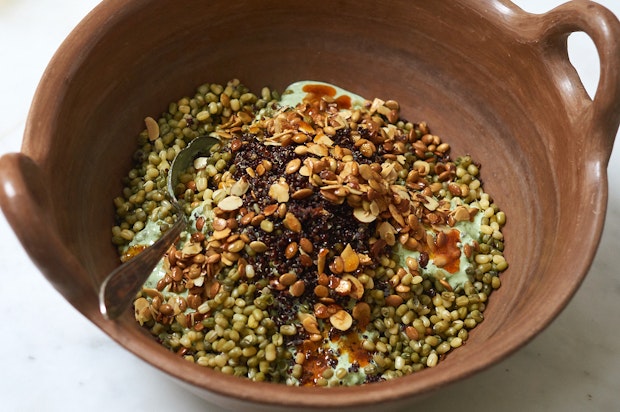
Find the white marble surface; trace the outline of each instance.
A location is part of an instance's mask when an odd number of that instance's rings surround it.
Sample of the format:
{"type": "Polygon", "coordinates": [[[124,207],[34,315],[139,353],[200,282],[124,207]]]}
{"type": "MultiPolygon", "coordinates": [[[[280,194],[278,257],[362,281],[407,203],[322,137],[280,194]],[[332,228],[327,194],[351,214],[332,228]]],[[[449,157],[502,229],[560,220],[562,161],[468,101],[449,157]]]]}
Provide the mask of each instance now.
{"type": "MultiPolygon", "coordinates": [[[[0,313],[4,321],[0,343],[0,411],[30,411],[103,410],[126,411],[146,410],[147,405],[157,405],[159,410],[200,410],[216,412],[220,409],[207,404],[173,383],[161,373],[124,350],[85,319],[60,296],[35,268],[16,239],[4,217],[0,215],[0,313]]],[[[620,233],[620,151],[617,143],[608,168],[610,195],[606,226],[597,256],[587,279],[568,307],[550,327],[519,352],[496,366],[418,404],[421,410],[436,410],[458,405],[459,411],[611,411],[620,409],[620,335],[617,316],[620,311],[620,279],[616,268],[620,233]]],[[[65,36],[99,1],[94,0],[0,0],[0,112],[4,116],[0,128],[0,154],[19,150],[28,108],[37,83],[48,61],[65,36]]],[[[597,84],[598,58],[586,35],[572,35],[569,43],[572,57],[588,90],[592,93],[597,84]]],[[[530,11],[541,12],[559,4],[561,0],[517,0],[517,4],[530,11]]],[[[600,0],[605,5],[620,16],[620,2],[616,0],[600,0]]]]}

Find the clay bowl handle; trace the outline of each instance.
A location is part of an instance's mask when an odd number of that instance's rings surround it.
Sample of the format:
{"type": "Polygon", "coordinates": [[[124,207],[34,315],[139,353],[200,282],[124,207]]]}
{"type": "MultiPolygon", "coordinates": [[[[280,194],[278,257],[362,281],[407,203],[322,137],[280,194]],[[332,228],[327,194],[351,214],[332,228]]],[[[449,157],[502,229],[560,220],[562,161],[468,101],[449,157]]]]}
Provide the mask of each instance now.
{"type": "Polygon", "coordinates": [[[575,0],[559,6],[537,19],[529,20],[531,25],[525,32],[530,37],[528,40],[539,43],[544,56],[553,68],[556,83],[567,99],[567,107],[573,110],[570,117],[573,121],[572,127],[578,128],[587,136],[586,144],[591,145],[587,150],[593,150],[594,159],[602,162],[605,168],[609,160],[620,121],[620,22],[612,12],[595,2],[584,0],[575,0]],[[575,32],[584,32],[591,38],[598,51],[600,62],[600,78],[594,98],[590,99],[579,80],[578,75],[569,60],[567,44],[568,36],[575,32]]]}
{"type": "Polygon", "coordinates": [[[66,246],[55,230],[57,226],[53,214],[45,176],[38,165],[29,157],[22,153],[9,153],[0,157],[0,206],[13,230],[35,264],[55,288],[73,305],[83,313],[97,311],[97,298],[92,284],[88,280],[87,274],[79,275],[85,270],[66,246]]]}

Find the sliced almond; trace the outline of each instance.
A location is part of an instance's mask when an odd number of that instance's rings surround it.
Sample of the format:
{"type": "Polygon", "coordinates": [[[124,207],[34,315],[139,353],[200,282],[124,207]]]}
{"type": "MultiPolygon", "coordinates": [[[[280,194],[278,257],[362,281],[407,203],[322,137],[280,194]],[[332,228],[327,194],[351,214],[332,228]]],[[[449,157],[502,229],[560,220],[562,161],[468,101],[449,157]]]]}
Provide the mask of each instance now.
{"type": "Polygon", "coordinates": [[[300,121],[298,124],[298,130],[302,132],[304,132],[308,134],[314,135],[315,131],[312,126],[307,123],[304,121],[300,121]]]}
{"type": "Polygon", "coordinates": [[[323,157],[328,156],[329,152],[327,147],[323,144],[308,144],[308,152],[312,154],[319,157],[323,157]]]}
{"type": "Polygon", "coordinates": [[[347,311],[343,310],[339,310],[334,314],[330,316],[330,322],[334,328],[344,331],[349,330],[352,325],[353,319],[351,315],[347,311]]]}
{"type": "Polygon", "coordinates": [[[288,202],[289,198],[289,186],[283,178],[280,181],[271,185],[269,191],[269,196],[273,199],[280,203],[288,202]]]}
{"type": "Polygon", "coordinates": [[[339,294],[345,296],[349,295],[352,289],[352,286],[350,281],[343,279],[342,279],[338,284],[334,290],[339,294]]]}
{"type": "Polygon", "coordinates": [[[350,296],[358,300],[362,298],[364,293],[364,287],[362,283],[354,276],[348,275],[343,276],[343,281],[346,281],[350,283],[350,291],[349,296],[350,296]]]}
{"type": "Polygon", "coordinates": [[[226,211],[234,211],[240,208],[243,204],[243,200],[239,196],[231,195],[230,195],[221,200],[218,204],[218,206],[221,210],[226,211]]]}
{"type": "Polygon", "coordinates": [[[318,322],[316,318],[312,315],[311,314],[299,313],[298,316],[300,318],[302,325],[307,332],[313,334],[320,334],[320,331],[318,327],[318,322]]]}
{"type": "Polygon", "coordinates": [[[354,217],[359,221],[363,223],[368,223],[372,222],[376,220],[377,216],[373,214],[368,210],[363,209],[365,208],[360,207],[359,208],[355,208],[353,212],[354,217]]]}
{"type": "Polygon", "coordinates": [[[317,258],[317,266],[318,272],[319,274],[323,274],[325,268],[327,256],[329,254],[329,250],[325,248],[321,248],[318,253],[317,258]]]}
{"type": "Polygon", "coordinates": [[[359,174],[367,181],[379,181],[381,180],[381,176],[377,173],[367,164],[362,164],[358,166],[359,174]]]}
{"type": "Polygon", "coordinates": [[[462,221],[469,221],[470,219],[470,214],[466,207],[464,206],[458,206],[451,213],[454,218],[457,222],[462,221]]]}
{"type": "Polygon", "coordinates": [[[405,226],[405,222],[403,217],[399,212],[396,206],[392,203],[390,203],[388,207],[388,208],[393,219],[397,222],[400,227],[404,227],[405,226]]]}
{"type": "Polygon", "coordinates": [[[196,170],[201,170],[206,168],[208,164],[208,157],[197,157],[194,161],[193,165],[196,170]]]}
{"type": "Polygon", "coordinates": [[[425,200],[424,204],[425,208],[429,210],[430,211],[434,211],[438,208],[439,204],[439,202],[433,197],[429,196],[425,196],[425,200]]]}
{"type": "Polygon", "coordinates": [[[340,196],[335,193],[335,191],[331,190],[327,190],[323,188],[323,189],[320,190],[321,195],[327,200],[332,203],[336,204],[340,204],[344,203],[345,197],[340,196]]]}
{"type": "Polygon", "coordinates": [[[245,194],[249,188],[249,184],[245,177],[242,177],[242,178],[235,182],[232,186],[230,190],[230,194],[234,196],[241,196],[245,194]]]}
{"type": "Polygon", "coordinates": [[[212,226],[214,230],[223,230],[227,227],[227,223],[228,224],[226,219],[221,218],[217,217],[219,218],[215,218],[212,223],[212,226]]]}
{"type": "Polygon", "coordinates": [[[231,231],[231,229],[227,227],[221,230],[215,230],[212,235],[213,239],[217,240],[221,240],[226,238],[230,235],[231,231]]]}
{"type": "Polygon", "coordinates": [[[305,177],[308,177],[312,175],[312,171],[311,170],[307,165],[302,165],[299,170],[299,174],[305,177]]]}
{"type": "Polygon", "coordinates": [[[356,176],[358,173],[358,166],[357,162],[352,161],[354,162],[345,162],[341,172],[340,173],[340,177],[345,178],[349,176],[356,176]]]}
{"type": "Polygon", "coordinates": [[[315,143],[324,145],[328,147],[329,147],[333,146],[334,142],[333,140],[323,133],[321,132],[315,136],[314,141],[315,143]]]}
{"type": "Polygon", "coordinates": [[[151,117],[146,117],[144,120],[149,140],[150,141],[152,142],[158,139],[160,135],[160,131],[159,126],[156,120],[151,117]]]}
{"type": "Polygon", "coordinates": [[[377,111],[382,107],[384,106],[385,101],[381,100],[383,99],[375,98],[371,104],[370,109],[369,109],[371,114],[377,111]]]}
{"type": "Polygon", "coordinates": [[[378,216],[381,212],[380,202],[375,201],[377,200],[372,200],[374,201],[370,202],[369,208],[370,214],[371,212],[374,216],[378,216]]]}
{"type": "Polygon", "coordinates": [[[357,252],[352,248],[350,244],[347,245],[341,254],[341,258],[343,259],[344,265],[344,272],[352,272],[356,270],[359,266],[360,261],[357,252]]]}
{"type": "Polygon", "coordinates": [[[388,245],[393,246],[395,243],[396,237],[395,239],[396,230],[392,224],[387,221],[382,221],[378,226],[376,230],[379,235],[381,239],[385,240],[388,245]]]}
{"type": "Polygon", "coordinates": [[[195,256],[196,255],[202,251],[202,245],[198,243],[187,243],[181,250],[183,260],[184,259],[191,256],[195,256]]]}

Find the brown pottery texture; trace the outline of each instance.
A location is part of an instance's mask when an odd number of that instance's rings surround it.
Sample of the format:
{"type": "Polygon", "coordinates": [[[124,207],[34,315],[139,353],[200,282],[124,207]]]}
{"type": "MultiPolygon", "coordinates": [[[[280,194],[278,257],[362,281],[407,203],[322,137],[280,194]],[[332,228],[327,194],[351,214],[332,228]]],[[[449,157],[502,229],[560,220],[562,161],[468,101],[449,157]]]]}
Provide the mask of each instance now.
{"type": "Polygon", "coordinates": [[[591,1],[574,0],[540,16],[526,13],[507,0],[305,1],[104,0],[67,38],[45,71],[30,111],[21,152],[0,158],[0,203],[9,223],[42,273],[69,302],[119,344],[210,401],[234,410],[271,411],[296,410],[384,410],[414,403],[417,397],[484,369],[517,350],[548,325],[569,301],[588,271],[601,236],[607,201],[606,167],[620,119],[620,24],[611,12],[591,1]],[[502,287],[493,294],[485,314],[485,321],[472,332],[469,341],[434,368],[392,381],[351,388],[301,388],[254,382],[229,376],[186,362],[161,347],[136,323],[130,310],[116,322],[104,319],[98,310],[98,285],[120,262],[109,237],[115,220],[112,199],[120,193],[145,116],[158,116],[172,100],[191,93],[203,82],[223,83],[235,77],[257,92],[264,84],[279,90],[293,81],[308,79],[330,82],[364,96],[399,100],[405,119],[428,122],[433,132],[452,145],[452,155],[469,154],[483,165],[481,171],[485,187],[509,217],[504,231],[509,269],[502,274],[502,287]],[[601,66],[600,83],[594,100],[589,98],[567,56],[567,36],[579,30],[588,33],[599,51],[601,66]]]}

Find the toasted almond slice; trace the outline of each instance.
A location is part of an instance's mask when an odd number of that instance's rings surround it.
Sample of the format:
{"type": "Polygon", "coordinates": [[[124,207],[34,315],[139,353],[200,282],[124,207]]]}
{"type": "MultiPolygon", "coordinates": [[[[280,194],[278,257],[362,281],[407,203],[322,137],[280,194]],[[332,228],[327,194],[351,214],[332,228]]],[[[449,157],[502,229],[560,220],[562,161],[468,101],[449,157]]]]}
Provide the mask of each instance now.
{"type": "Polygon", "coordinates": [[[352,285],[350,281],[346,280],[343,278],[338,284],[334,290],[335,290],[335,292],[343,296],[346,296],[350,294],[352,289],[352,285]]]}
{"type": "Polygon", "coordinates": [[[369,110],[371,114],[375,112],[381,107],[384,105],[385,101],[381,100],[383,99],[375,98],[372,103],[369,110]]]}
{"type": "Polygon", "coordinates": [[[219,240],[227,238],[230,234],[231,233],[231,229],[228,227],[225,228],[221,230],[216,230],[214,231],[212,236],[214,240],[219,240]]]}
{"type": "Polygon", "coordinates": [[[160,135],[160,131],[159,126],[156,120],[151,117],[146,117],[144,120],[149,140],[150,141],[152,142],[158,139],[160,135]]]}
{"type": "Polygon", "coordinates": [[[452,212],[452,214],[457,222],[462,221],[469,221],[470,219],[470,214],[466,207],[464,206],[457,206],[452,212]]]}
{"type": "Polygon", "coordinates": [[[187,243],[182,249],[181,253],[183,258],[187,258],[187,257],[196,255],[202,251],[202,245],[198,243],[187,243]]]}
{"type": "Polygon", "coordinates": [[[351,315],[346,311],[341,309],[334,314],[330,316],[330,322],[334,328],[344,331],[349,330],[352,325],[353,319],[351,315]]]}
{"type": "Polygon", "coordinates": [[[328,147],[323,144],[309,144],[308,147],[308,152],[312,154],[319,157],[325,157],[329,155],[328,147]]]}
{"type": "Polygon", "coordinates": [[[242,178],[235,182],[232,186],[230,190],[230,194],[234,196],[241,196],[245,194],[249,188],[249,184],[245,177],[242,177],[242,178]]]}
{"type": "Polygon", "coordinates": [[[329,250],[325,248],[321,248],[319,251],[317,258],[317,266],[318,272],[319,274],[323,274],[325,269],[327,255],[329,254],[329,250]]]}
{"type": "Polygon", "coordinates": [[[231,195],[226,197],[218,203],[218,207],[222,210],[227,211],[233,211],[238,209],[242,206],[243,202],[243,201],[239,196],[231,195]]]}
{"type": "Polygon", "coordinates": [[[223,230],[227,227],[228,223],[226,219],[220,218],[218,217],[214,219],[212,223],[212,226],[214,230],[223,230]]]}
{"type": "Polygon", "coordinates": [[[439,203],[434,197],[426,196],[425,195],[425,200],[424,205],[429,211],[433,211],[437,209],[439,205],[439,203]]]}
{"type": "Polygon", "coordinates": [[[201,170],[206,168],[208,164],[208,157],[206,157],[200,156],[202,157],[197,157],[194,161],[193,165],[196,170],[201,170]]]}
{"type": "Polygon", "coordinates": [[[333,140],[326,135],[322,133],[317,133],[317,134],[314,139],[315,143],[324,145],[328,147],[329,147],[333,146],[334,142],[333,140]]]}
{"type": "Polygon", "coordinates": [[[298,130],[299,130],[308,134],[309,134],[313,135],[315,132],[314,128],[310,125],[307,123],[303,121],[300,121],[298,124],[298,130]]]}
{"type": "Polygon", "coordinates": [[[344,263],[344,272],[352,272],[356,270],[359,266],[359,258],[356,251],[352,248],[350,244],[347,245],[341,254],[341,258],[343,259],[344,263]]]}
{"type": "Polygon", "coordinates": [[[298,316],[300,318],[302,325],[307,332],[313,334],[320,334],[320,331],[318,327],[318,322],[314,316],[310,314],[303,313],[299,313],[298,316]]]}
{"type": "Polygon", "coordinates": [[[377,228],[377,233],[379,234],[380,238],[384,240],[389,246],[393,246],[396,242],[396,231],[394,227],[387,221],[383,221],[377,228]]]}
{"type": "Polygon", "coordinates": [[[361,177],[365,179],[367,181],[373,181],[371,180],[377,181],[381,180],[381,176],[377,173],[367,164],[362,164],[358,166],[358,170],[361,177]]]}
{"type": "Polygon", "coordinates": [[[271,185],[269,189],[269,196],[273,199],[280,203],[288,202],[289,198],[289,185],[283,179],[278,182],[271,185]]]}
{"type": "Polygon", "coordinates": [[[299,174],[305,177],[308,177],[312,175],[312,171],[311,170],[308,166],[304,165],[302,166],[301,166],[299,170],[299,174]]]}
{"type": "Polygon", "coordinates": [[[364,287],[362,283],[355,276],[347,274],[347,275],[343,276],[343,281],[349,281],[351,289],[349,295],[355,299],[359,300],[363,297],[364,291],[364,287]]]}
{"type": "Polygon", "coordinates": [[[378,217],[374,215],[368,210],[363,209],[365,208],[360,207],[359,208],[355,208],[353,212],[354,217],[359,221],[363,223],[368,223],[372,222],[377,219],[375,218],[378,217]]]}

